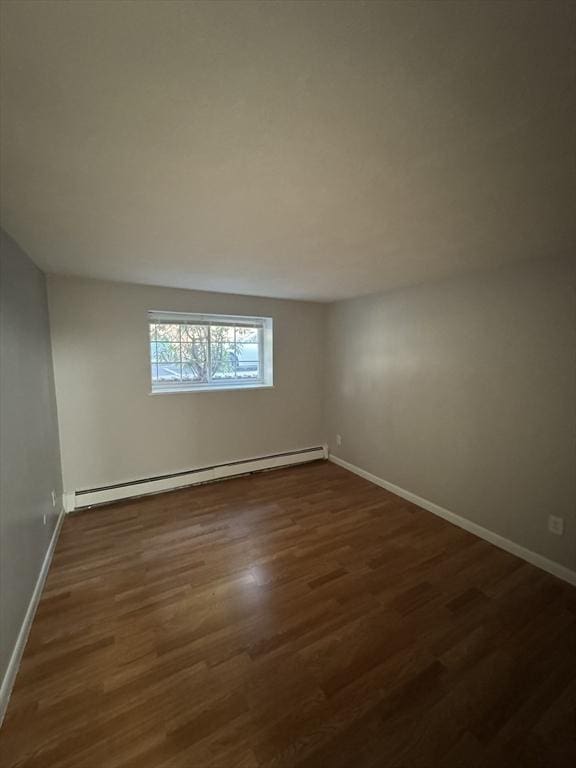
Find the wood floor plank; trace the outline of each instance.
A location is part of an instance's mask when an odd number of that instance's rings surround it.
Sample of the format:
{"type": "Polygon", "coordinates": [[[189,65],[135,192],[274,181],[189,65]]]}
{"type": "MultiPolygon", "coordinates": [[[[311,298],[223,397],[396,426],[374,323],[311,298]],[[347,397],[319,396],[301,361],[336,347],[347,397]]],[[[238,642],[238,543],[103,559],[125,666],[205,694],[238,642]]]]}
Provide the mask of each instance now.
{"type": "Polygon", "coordinates": [[[331,463],[320,462],[129,501],[70,515],[64,524],[0,736],[0,762],[4,768],[391,768],[515,768],[562,768],[576,764],[576,589],[331,463]]]}

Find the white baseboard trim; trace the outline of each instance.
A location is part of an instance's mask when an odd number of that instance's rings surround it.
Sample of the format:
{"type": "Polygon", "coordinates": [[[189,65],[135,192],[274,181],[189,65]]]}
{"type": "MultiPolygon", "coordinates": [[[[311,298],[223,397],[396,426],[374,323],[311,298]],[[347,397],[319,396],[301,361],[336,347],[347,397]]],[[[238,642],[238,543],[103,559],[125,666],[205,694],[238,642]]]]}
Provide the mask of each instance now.
{"type": "Polygon", "coordinates": [[[168,491],[208,482],[259,471],[289,466],[327,458],[328,451],[326,446],[311,447],[272,455],[192,470],[169,475],[124,483],[106,487],[73,492],[64,494],[67,512],[109,502],[168,491]]]}
{"type": "Polygon", "coordinates": [[[329,460],[341,467],[387,490],[452,523],[502,549],[559,578],[571,584],[576,586],[576,572],[520,545],[498,534],[396,485],[380,478],[330,453],[329,460]]]}
{"type": "Polygon", "coordinates": [[[41,596],[65,515],[64,508],[59,515],[38,576],[34,590],[31,597],[6,670],[0,689],[0,725],[2,724],[8,705],[10,697],[28,637],[41,596]]]}

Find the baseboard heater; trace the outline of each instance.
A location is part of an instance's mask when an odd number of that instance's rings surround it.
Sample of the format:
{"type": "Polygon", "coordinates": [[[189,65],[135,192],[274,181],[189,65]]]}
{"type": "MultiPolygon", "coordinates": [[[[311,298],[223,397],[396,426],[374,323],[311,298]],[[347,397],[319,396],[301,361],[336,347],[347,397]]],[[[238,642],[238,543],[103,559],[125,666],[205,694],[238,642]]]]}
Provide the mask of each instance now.
{"type": "Polygon", "coordinates": [[[240,475],[293,465],[327,458],[327,448],[322,445],[308,448],[226,463],[131,481],[123,483],[76,491],[67,495],[67,511],[84,508],[123,499],[166,491],[240,475]]]}

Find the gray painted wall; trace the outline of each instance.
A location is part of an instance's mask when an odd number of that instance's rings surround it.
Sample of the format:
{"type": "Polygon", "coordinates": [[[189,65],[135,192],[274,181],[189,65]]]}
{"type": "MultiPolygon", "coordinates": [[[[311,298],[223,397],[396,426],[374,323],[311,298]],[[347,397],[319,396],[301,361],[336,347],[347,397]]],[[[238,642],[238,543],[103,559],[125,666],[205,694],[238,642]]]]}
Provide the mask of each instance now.
{"type": "Polygon", "coordinates": [[[13,240],[5,232],[0,231],[0,580],[0,682],[4,676],[45,556],[61,507],[62,489],[57,419],[45,277],[13,240]],[[57,494],[56,507],[52,505],[52,489],[57,494]]]}
{"type": "Polygon", "coordinates": [[[318,304],[52,276],[48,277],[48,283],[65,490],[72,491],[321,444],[324,436],[322,417],[323,349],[325,306],[318,304]],[[274,388],[237,391],[201,392],[150,395],[148,309],[273,317],[274,323],[274,388]]]}
{"type": "Polygon", "coordinates": [[[343,459],[572,569],[576,569],[576,288],[574,264],[567,261],[531,263],[331,305],[329,309],[326,416],[330,450],[343,459]],[[547,531],[548,514],[563,516],[566,527],[564,537],[554,536],[547,531]],[[336,447],[336,433],[342,435],[342,447],[336,447]]]}

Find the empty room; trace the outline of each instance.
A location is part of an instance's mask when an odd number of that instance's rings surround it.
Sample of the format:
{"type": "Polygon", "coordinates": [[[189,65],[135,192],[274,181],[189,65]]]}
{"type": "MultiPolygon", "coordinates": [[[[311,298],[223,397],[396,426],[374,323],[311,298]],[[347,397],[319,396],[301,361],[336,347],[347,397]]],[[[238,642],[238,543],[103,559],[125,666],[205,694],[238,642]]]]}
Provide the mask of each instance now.
{"type": "Polygon", "coordinates": [[[574,768],[576,754],[576,2],[557,0],[0,0],[0,765],[4,768],[574,768]]]}

